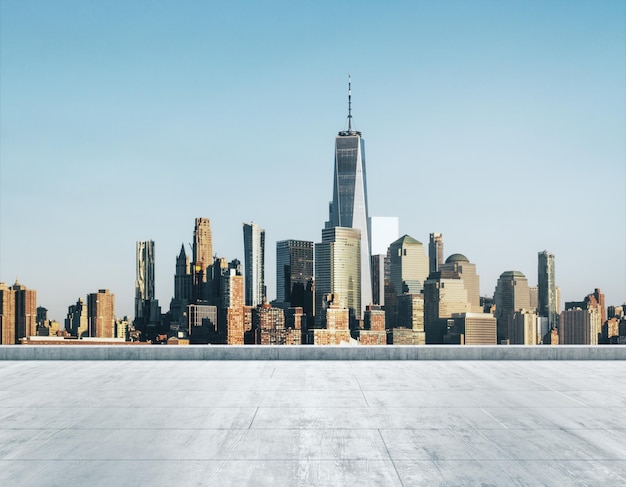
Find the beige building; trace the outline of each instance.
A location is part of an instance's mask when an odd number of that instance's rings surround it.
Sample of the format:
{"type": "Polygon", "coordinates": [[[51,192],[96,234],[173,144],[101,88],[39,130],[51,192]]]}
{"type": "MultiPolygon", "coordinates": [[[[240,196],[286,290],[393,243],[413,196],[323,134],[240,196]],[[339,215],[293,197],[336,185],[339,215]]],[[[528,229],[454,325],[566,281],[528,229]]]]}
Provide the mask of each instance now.
{"type": "Polygon", "coordinates": [[[451,318],[452,325],[451,329],[448,333],[446,343],[465,345],[497,345],[496,337],[497,321],[491,314],[485,313],[454,313],[451,318]]]}
{"type": "Polygon", "coordinates": [[[572,345],[570,344],[583,345],[598,345],[598,337],[601,332],[601,315],[597,306],[592,306],[587,309],[583,309],[579,308],[562,311],[560,315],[558,335],[559,337],[559,344],[572,345]]]}
{"type": "Polygon", "coordinates": [[[470,307],[468,311],[476,313],[482,313],[482,307],[480,304],[480,284],[479,277],[476,272],[476,265],[469,262],[469,260],[462,254],[457,253],[449,256],[444,263],[439,265],[439,270],[442,278],[447,278],[462,279],[464,286],[467,291],[467,299],[470,307]]]}
{"type": "Polygon", "coordinates": [[[36,291],[27,288],[16,281],[15,284],[9,287],[4,283],[0,283],[0,321],[2,344],[19,344],[21,339],[23,338],[37,335],[37,318],[36,291]]]}
{"type": "Polygon", "coordinates": [[[5,345],[11,345],[16,344],[15,315],[15,291],[4,283],[0,283],[0,320],[1,340],[0,344],[5,345]]]}
{"type": "Polygon", "coordinates": [[[314,345],[339,345],[351,343],[350,324],[350,312],[347,308],[341,307],[339,297],[333,293],[324,297],[324,304],[323,309],[325,328],[321,329],[317,328],[313,330],[313,341],[314,345]]]}
{"type": "Polygon", "coordinates": [[[195,219],[194,236],[193,248],[194,272],[200,274],[199,281],[206,282],[208,277],[208,269],[213,263],[212,234],[209,218],[204,218],[200,217],[195,219]]]}
{"type": "Polygon", "coordinates": [[[315,243],[315,290],[316,322],[317,326],[323,326],[323,301],[325,296],[332,293],[337,307],[350,310],[356,319],[361,320],[361,252],[360,248],[361,237],[358,229],[338,227],[322,229],[322,243],[315,243]]]}
{"type": "Polygon", "coordinates": [[[423,288],[424,283],[428,277],[429,273],[429,262],[423,244],[409,235],[405,235],[389,245],[389,252],[390,280],[396,295],[400,295],[406,292],[411,293],[419,293],[423,288]]]}
{"type": "Polygon", "coordinates": [[[454,279],[441,278],[441,273],[437,272],[432,274],[425,284],[424,289],[424,322],[427,344],[437,344],[444,343],[444,337],[447,331],[447,320],[451,318],[454,313],[465,313],[470,312],[471,307],[468,301],[467,290],[462,279],[458,278],[454,279]]]}

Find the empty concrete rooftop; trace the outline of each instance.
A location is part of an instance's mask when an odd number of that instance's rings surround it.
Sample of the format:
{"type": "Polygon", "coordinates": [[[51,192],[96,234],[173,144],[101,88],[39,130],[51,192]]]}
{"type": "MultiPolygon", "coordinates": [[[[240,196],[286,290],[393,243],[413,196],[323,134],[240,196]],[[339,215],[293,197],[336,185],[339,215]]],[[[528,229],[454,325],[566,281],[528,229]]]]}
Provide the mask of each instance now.
{"type": "Polygon", "coordinates": [[[6,360],[0,360],[0,486],[295,486],[469,486],[510,485],[527,486],[626,486],[626,362],[617,360],[517,360],[215,360],[43,360],[41,350],[37,360],[6,360]]]}

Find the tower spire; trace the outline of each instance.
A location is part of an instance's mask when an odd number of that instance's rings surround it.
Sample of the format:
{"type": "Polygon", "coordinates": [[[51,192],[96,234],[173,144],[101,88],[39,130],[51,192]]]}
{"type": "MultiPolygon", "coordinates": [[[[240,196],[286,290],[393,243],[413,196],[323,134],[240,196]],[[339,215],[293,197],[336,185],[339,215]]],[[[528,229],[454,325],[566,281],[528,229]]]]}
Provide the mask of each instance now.
{"type": "Polygon", "coordinates": [[[352,131],[352,127],[351,100],[351,76],[349,73],[348,84],[348,131],[350,132],[352,131]]]}

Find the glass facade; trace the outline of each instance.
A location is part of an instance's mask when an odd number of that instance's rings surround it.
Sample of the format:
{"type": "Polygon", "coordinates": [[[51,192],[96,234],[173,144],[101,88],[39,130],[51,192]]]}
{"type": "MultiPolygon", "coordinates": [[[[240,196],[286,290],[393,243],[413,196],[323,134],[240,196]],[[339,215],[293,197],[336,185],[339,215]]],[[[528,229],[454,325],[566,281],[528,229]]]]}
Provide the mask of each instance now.
{"type": "Polygon", "coordinates": [[[364,141],[361,136],[360,132],[350,131],[341,133],[336,137],[333,200],[330,207],[329,221],[326,226],[327,228],[338,227],[358,229],[360,233],[360,266],[360,299],[361,305],[356,314],[362,316],[366,305],[373,303],[372,294],[371,260],[366,182],[365,157],[364,141]]]}
{"type": "Polygon", "coordinates": [[[557,296],[555,281],[555,259],[553,254],[544,251],[538,253],[538,310],[540,316],[548,318],[548,325],[550,329],[557,327],[558,323],[557,296]]]}
{"type": "Polygon", "coordinates": [[[299,297],[303,297],[308,285],[313,277],[313,242],[309,241],[293,240],[277,241],[276,248],[276,298],[277,302],[291,303],[292,306],[298,306],[303,307],[303,304],[299,303],[299,297]]]}
{"type": "Polygon", "coordinates": [[[361,266],[360,251],[361,235],[357,229],[335,227],[322,230],[322,242],[315,245],[315,293],[316,319],[321,318],[321,312],[324,295],[335,294],[335,302],[342,308],[353,310],[356,317],[360,319],[361,315],[361,277],[360,272],[361,266]]]}

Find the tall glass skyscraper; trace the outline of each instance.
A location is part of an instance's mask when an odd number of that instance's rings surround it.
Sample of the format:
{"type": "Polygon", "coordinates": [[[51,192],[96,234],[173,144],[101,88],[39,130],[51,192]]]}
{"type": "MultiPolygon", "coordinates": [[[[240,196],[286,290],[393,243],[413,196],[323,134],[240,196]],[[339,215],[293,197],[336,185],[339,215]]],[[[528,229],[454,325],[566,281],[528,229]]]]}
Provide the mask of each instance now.
{"type": "Polygon", "coordinates": [[[351,85],[349,80],[348,98],[349,96],[348,130],[339,132],[335,140],[334,184],[333,193],[333,200],[330,205],[329,212],[329,220],[326,224],[326,228],[340,227],[351,228],[360,230],[361,273],[361,317],[367,305],[373,303],[372,296],[371,260],[369,231],[364,141],[360,132],[352,129],[351,98],[351,85]]]}
{"type": "Polygon", "coordinates": [[[313,278],[313,242],[309,241],[293,240],[284,240],[276,243],[276,301],[284,303],[289,303],[293,307],[297,306],[306,308],[308,312],[312,305],[312,299],[308,308],[304,304],[305,293],[313,278]]]}
{"type": "Polygon", "coordinates": [[[337,227],[333,227],[322,230],[322,243],[315,243],[315,294],[316,320],[320,325],[323,320],[322,310],[324,298],[328,294],[334,294],[335,304],[350,310],[350,314],[360,320],[361,298],[361,258],[360,245],[362,241],[362,237],[357,229],[337,227]]]}
{"type": "Polygon", "coordinates": [[[247,224],[243,223],[245,263],[245,304],[248,306],[256,306],[264,303],[266,295],[265,291],[264,274],[265,236],[265,230],[254,223],[247,224]]]}
{"type": "Polygon", "coordinates": [[[555,282],[555,259],[554,255],[544,250],[538,253],[538,306],[539,316],[548,318],[548,324],[549,330],[558,326],[557,294],[555,282]]]}

